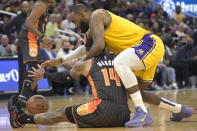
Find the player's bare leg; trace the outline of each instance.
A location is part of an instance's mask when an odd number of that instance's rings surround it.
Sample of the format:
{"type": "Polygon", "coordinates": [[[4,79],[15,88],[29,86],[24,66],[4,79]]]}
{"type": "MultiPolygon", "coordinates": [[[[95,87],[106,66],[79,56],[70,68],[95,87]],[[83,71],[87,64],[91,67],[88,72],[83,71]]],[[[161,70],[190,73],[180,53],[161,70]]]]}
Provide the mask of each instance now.
{"type": "Polygon", "coordinates": [[[47,112],[45,113],[37,114],[34,116],[34,120],[35,124],[47,125],[51,125],[56,124],[62,122],[68,122],[67,115],[66,117],[65,112],[66,108],[62,108],[58,109],[54,112],[47,112]]]}
{"type": "Polygon", "coordinates": [[[114,60],[114,65],[115,69],[120,77],[130,97],[131,97],[134,104],[135,108],[136,111],[134,115],[135,115],[130,121],[125,123],[125,126],[132,127],[141,127],[146,125],[150,125],[153,121],[151,116],[148,112],[143,102],[140,90],[139,89],[138,82],[136,77],[132,70],[142,70],[144,69],[142,64],[140,60],[136,54],[135,55],[135,51],[133,48],[129,48],[120,53],[114,60]]]}

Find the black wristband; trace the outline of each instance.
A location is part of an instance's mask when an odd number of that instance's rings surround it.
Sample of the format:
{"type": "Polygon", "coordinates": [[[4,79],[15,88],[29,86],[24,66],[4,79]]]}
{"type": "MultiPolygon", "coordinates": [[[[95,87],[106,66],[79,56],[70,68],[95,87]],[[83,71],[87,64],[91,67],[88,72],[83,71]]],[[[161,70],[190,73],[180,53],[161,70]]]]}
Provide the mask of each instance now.
{"type": "Polygon", "coordinates": [[[45,72],[43,77],[46,79],[51,80],[49,81],[53,81],[59,83],[65,83],[69,81],[72,81],[72,79],[69,73],[69,71],[65,71],[61,72],[57,72],[53,73],[45,72]]]}

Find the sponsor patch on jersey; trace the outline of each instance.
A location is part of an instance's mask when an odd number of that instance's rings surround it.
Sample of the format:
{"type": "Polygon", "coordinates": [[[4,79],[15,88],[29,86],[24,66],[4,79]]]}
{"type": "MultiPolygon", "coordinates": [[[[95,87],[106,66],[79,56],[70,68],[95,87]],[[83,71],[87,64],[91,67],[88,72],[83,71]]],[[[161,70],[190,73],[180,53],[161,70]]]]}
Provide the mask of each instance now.
{"type": "Polygon", "coordinates": [[[83,115],[87,115],[88,113],[88,104],[84,104],[80,106],[77,108],[77,111],[78,115],[83,116],[83,115]]]}
{"type": "Polygon", "coordinates": [[[30,48],[29,55],[32,57],[36,57],[38,53],[38,50],[34,48],[32,48],[31,50],[30,48]]]}

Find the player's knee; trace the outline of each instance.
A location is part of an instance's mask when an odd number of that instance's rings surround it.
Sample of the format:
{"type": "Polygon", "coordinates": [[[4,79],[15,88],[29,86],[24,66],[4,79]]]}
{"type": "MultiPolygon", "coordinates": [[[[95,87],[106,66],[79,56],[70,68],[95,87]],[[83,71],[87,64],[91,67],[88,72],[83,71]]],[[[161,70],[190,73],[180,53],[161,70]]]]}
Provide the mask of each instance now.
{"type": "Polygon", "coordinates": [[[29,88],[31,88],[32,84],[32,80],[26,79],[25,79],[23,83],[24,85],[24,87],[29,88]]]}

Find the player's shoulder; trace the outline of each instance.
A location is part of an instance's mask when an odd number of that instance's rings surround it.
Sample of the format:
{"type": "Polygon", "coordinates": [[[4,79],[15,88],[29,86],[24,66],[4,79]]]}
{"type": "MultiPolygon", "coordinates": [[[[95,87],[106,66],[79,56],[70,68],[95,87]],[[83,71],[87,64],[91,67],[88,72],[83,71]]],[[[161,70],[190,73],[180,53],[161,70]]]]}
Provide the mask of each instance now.
{"type": "Polygon", "coordinates": [[[101,17],[106,17],[107,13],[108,14],[106,10],[102,9],[96,9],[98,10],[94,10],[91,15],[91,17],[98,17],[103,18],[101,17]]]}
{"type": "Polygon", "coordinates": [[[102,9],[98,9],[94,11],[93,11],[90,18],[91,23],[92,21],[96,22],[100,21],[98,22],[104,22],[104,25],[108,26],[111,22],[111,18],[112,20],[111,16],[106,10],[102,9]]]}

